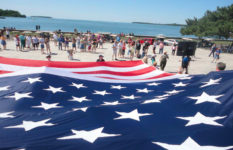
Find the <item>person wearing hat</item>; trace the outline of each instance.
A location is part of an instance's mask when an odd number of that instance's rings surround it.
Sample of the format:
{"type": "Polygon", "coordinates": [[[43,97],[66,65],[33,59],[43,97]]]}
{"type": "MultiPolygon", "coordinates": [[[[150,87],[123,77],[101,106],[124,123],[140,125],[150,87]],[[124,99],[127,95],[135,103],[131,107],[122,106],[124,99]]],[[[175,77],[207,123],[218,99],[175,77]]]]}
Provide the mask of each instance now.
{"type": "Polygon", "coordinates": [[[98,58],[96,62],[104,62],[106,61],[102,58],[105,57],[103,55],[99,55],[99,60],[98,58]]]}
{"type": "Polygon", "coordinates": [[[167,52],[163,52],[165,53],[161,56],[160,61],[160,67],[163,72],[165,67],[166,66],[167,60],[168,58],[169,60],[168,54],[167,56],[167,52]]]}

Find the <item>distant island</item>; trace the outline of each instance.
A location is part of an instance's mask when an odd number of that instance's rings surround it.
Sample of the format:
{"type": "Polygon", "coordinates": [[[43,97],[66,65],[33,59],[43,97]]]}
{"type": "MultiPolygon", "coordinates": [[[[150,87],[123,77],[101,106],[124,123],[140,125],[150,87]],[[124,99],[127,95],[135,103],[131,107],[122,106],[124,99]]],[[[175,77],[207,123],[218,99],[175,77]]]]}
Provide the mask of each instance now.
{"type": "Polygon", "coordinates": [[[6,10],[0,9],[0,16],[3,17],[17,17],[26,18],[26,15],[23,15],[17,11],[13,10],[6,10]]]}
{"type": "Polygon", "coordinates": [[[131,22],[134,24],[145,24],[158,25],[163,25],[176,26],[187,26],[183,24],[175,24],[177,23],[169,24],[165,24],[155,23],[141,22],[131,22]]]}
{"type": "Polygon", "coordinates": [[[31,16],[31,18],[43,18],[52,19],[52,17],[46,16],[31,16]]]}

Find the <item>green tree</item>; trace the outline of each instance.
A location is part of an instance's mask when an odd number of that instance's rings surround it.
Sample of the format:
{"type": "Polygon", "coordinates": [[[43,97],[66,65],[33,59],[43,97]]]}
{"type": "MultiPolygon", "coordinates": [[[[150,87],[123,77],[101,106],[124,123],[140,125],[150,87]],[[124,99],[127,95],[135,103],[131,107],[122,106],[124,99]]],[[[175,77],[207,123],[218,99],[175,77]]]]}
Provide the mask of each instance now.
{"type": "Polygon", "coordinates": [[[182,35],[194,35],[200,38],[206,36],[217,36],[220,38],[224,37],[224,38],[228,39],[228,38],[232,37],[233,29],[233,3],[231,6],[225,7],[217,7],[217,10],[215,11],[207,11],[202,18],[198,19],[196,18],[191,19],[187,19],[186,22],[187,26],[186,26],[180,29],[182,30],[180,31],[182,35]]]}

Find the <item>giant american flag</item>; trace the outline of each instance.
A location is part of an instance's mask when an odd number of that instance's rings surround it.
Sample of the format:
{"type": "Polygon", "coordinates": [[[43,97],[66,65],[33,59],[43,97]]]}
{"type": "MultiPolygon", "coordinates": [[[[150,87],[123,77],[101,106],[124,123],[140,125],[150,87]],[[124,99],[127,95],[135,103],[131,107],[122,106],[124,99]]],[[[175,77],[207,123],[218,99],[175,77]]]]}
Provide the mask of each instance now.
{"type": "Polygon", "coordinates": [[[54,62],[30,60],[12,59],[0,57],[0,149],[19,150],[162,150],[166,149],[171,150],[233,150],[233,71],[216,72],[212,72],[207,75],[195,75],[191,76],[166,73],[155,69],[145,64],[141,61],[110,62],[88,63],[81,62],[77,63],[73,62],[54,62]]]}

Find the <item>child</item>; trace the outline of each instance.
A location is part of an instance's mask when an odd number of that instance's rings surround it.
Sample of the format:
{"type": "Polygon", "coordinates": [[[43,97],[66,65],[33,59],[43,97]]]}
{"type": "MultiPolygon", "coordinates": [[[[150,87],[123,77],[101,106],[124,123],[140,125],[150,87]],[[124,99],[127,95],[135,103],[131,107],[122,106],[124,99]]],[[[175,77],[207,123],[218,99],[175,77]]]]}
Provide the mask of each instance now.
{"type": "Polygon", "coordinates": [[[72,38],[72,50],[76,52],[77,48],[76,47],[76,39],[74,38],[72,38]]]}
{"type": "Polygon", "coordinates": [[[68,59],[71,60],[73,60],[73,50],[71,49],[72,50],[67,50],[68,55],[68,59]]]}
{"type": "Polygon", "coordinates": [[[45,38],[45,44],[47,52],[47,54],[51,54],[50,47],[50,43],[49,38],[45,38]]]}
{"type": "Polygon", "coordinates": [[[216,64],[219,59],[220,59],[220,55],[221,51],[218,47],[216,51],[215,50],[214,58],[212,62],[216,61],[215,62],[216,64]]]}
{"type": "Polygon", "coordinates": [[[14,38],[16,46],[16,49],[17,51],[20,50],[20,40],[17,34],[14,38]]]}
{"type": "Polygon", "coordinates": [[[42,36],[39,41],[41,45],[41,54],[45,54],[44,51],[45,44],[45,40],[42,36]]]}
{"type": "Polygon", "coordinates": [[[172,55],[175,55],[175,52],[177,48],[176,44],[174,43],[172,47],[172,55]]]}
{"type": "Polygon", "coordinates": [[[70,38],[66,37],[65,42],[65,50],[69,49],[69,39],[70,38]]]}

